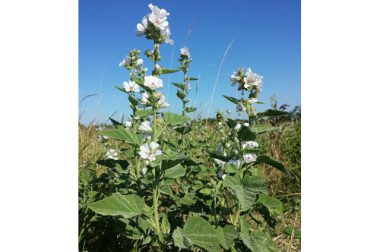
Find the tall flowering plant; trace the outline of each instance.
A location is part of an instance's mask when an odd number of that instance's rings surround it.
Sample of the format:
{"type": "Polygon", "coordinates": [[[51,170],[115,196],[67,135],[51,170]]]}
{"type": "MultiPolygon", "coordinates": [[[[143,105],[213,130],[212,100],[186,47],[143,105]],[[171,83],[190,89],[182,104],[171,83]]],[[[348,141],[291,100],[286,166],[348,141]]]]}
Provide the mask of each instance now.
{"type": "Polygon", "coordinates": [[[190,81],[194,81],[199,79],[193,77],[189,77],[187,74],[189,70],[190,64],[192,60],[190,55],[189,48],[185,47],[184,47],[180,49],[180,57],[179,59],[180,65],[179,69],[183,72],[184,77],[183,79],[183,83],[177,83],[173,82],[172,84],[178,88],[176,95],[181,100],[182,104],[182,115],[186,115],[188,113],[196,111],[196,108],[191,106],[187,106],[187,105],[190,101],[190,100],[187,96],[191,88],[191,86],[190,81]]]}
{"type": "MultiPolygon", "coordinates": [[[[212,251],[274,251],[274,246],[268,234],[251,228],[258,214],[272,220],[283,212],[281,202],[268,196],[265,184],[259,174],[258,164],[267,163],[282,171],[286,171],[281,163],[259,154],[259,145],[256,138],[259,132],[232,119],[226,118],[221,114],[217,115],[219,131],[223,133],[215,150],[203,148],[204,142],[187,141],[202,149],[201,157],[197,157],[197,161],[181,152],[187,142],[183,139],[177,140],[172,133],[176,131],[184,135],[190,119],[186,114],[195,110],[188,107],[186,98],[189,88],[189,81],[196,79],[187,76],[191,58],[187,47],[180,50],[180,69],[167,69],[159,64],[161,60],[160,45],[172,44],[167,11],[149,3],[150,13],[144,16],[141,22],[137,24],[137,34],[153,41],[153,48],[144,53],[153,63],[153,68],[149,74],[140,55],[140,50],[132,50],[119,65],[129,70],[129,80],[116,87],[128,95],[132,110],[131,119],[125,122],[112,121],[115,127],[111,129],[103,129],[99,131],[102,138],[118,140],[122,144],[118,150],[107,144],[106,160],[99,160],[98,164],[107,167],[109,171],[102,193],[96,191],[98,187],[94,186],[91,191],[92,199],[87,201],[85,210],[94,213],[88,217],[93,229],[102,231],[96,233],[96,239],[108,233],[117,234],[106,240],[110,251],[212,251]],[[164,85],[161,75],[173,73],[180,70],[184,73],[184,82],[177,85],[183,105],[182,115],[162,111],[170,106],[161,91],[164,85]]],[[[241,70],[235,74],[234,83],[239,83],[239,90],[249,91],[249,100],[228,98],[244,107],[250,117],[257,116],[253,107],[248,107],[256,101],[262,84],[261,77],[254,74],[248,69],[245,75],[241,70]]],[[[83,232],[90,232],[90,227],[86,225],[83,232]]],[[[98,185],[99,180],[95,180],[93,185],[98,185]]]]}

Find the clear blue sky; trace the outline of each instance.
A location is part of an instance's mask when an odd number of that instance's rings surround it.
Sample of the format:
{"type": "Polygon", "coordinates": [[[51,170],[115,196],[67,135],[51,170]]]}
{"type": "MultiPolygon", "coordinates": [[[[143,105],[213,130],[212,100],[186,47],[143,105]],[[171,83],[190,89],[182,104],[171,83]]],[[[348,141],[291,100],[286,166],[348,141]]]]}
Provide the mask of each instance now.
{"type": "MultiPolygon", "coordinates": [[[[127,117],[130,113],[127,96],[113,87],[129,79],[128,71],[118,65],[131,49],[139,49],[143,52],[152,48],[152,41],[135,35],[136,25],[149,11],[148,4],[151,3],[170,12],[169,21],[174,45],[161,45],[161,52],[163,59],[160,63],[165,67],[170,68],[173,46],[174,52],[172,68],[178,65],[179,48],[183,47],[190,24],[192,24],[192,31],[187,43],[193,60],[189,74],[200,78],[197,94],[194,83],[189,97],[198,109],[195,115],[206,116],[213,87],[224,52],[231,40],[235,39],[222,67],[211,108],[210,117],[217,111],[235,110],[235,106],[221,96],[225,94],[237,97],[236,88],[229,85],[229,77],[232,72],[240,67],[251,67],[254,72],[264,76],[264,87],[259,99],[266,104],[260,105],[257,110],[261,111],[270,107],[270,96],[276,94],[279,104],[286,103],[292,106],[300,105],[300,83],[301,73],[300,0],[226,0],[222,1],[188,0],[165,1],[125,0],[79,0],[79,102],[83,97],[95,93],[101,94],[84,100],[79,106],[81,121],[86,124],[95,119],[103,123],[112,114],[117,111],[114,117],[118,119],[123,114],[127,117]]],[[[180,112],[180,102],[175,94],[175,88],[171,85],[168,91],[168,75],[163,75],[164,85],[163,94],[169,95],[170,111],[180,112]]],[[[179,82],[183,78],[181,74],[172,74],[170,82],[179,82]]],[[[144,58],[144,63],[150,61],[144,58]]]]}

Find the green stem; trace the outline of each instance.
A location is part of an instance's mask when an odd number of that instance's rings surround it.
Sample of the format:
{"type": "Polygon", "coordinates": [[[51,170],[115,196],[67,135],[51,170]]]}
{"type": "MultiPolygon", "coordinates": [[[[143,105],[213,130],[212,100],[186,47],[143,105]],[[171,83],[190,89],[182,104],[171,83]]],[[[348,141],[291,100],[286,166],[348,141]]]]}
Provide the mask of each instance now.
{"type": "Polygon", "coordinates": [[[155,225],[157,236],[160,232],[159,216],[158,214],[158,200],[159,194],[157,189],[155,185],[155,188],[153,190],[153,205],[154,211],[155,225]]]}
{"type": "Polygon", "coordinates": [[[137,160],[136,158],[135,170],[137,179],[138,178],[140,177],[140,162],[141,164],[140,159],[139,157],[137,160]]]}
{"type": "Polygon", "coordinates": [[[238,204],[235,215],[234,221],[233,222],[234,226],[236,226],[239,218],[240,216],[240,204],[238,204]]]}
{"type": "Polygon", "coordinates": [[[156,109],[157,108],[153,107],[153,141],[156,142],[157,140],[157,118],[156,109]]]}

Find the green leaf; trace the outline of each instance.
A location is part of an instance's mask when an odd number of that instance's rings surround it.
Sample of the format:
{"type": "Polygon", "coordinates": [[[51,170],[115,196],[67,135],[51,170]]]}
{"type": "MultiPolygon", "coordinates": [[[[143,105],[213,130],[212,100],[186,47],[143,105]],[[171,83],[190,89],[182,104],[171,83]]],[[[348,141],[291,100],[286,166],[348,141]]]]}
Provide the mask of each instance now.
{"type": "Polygon", "coordinates": [[[276,251],[276,247],[274,243],[269,235],[258,230],[257,230],[253,232],[252,232],[250,236],[254,243],[254,245],[253,243],[255,249],[252,251],[269,252],[274,252],[276,251]]]}
{"type": "Polygon", "coordinates": [[[136,216],[141,215],[145,206],[144,200],[138,196],[133,194],[131,195],[122,195],[117,192],[108,197],[101,200],[93,203],[88,206],[91,210],[98,214],[109,216],[122,216],[125,218],[130,218],[136,216]]]}
{"type": "Polygon", "coordinates": [[[258,203],[260,203],[266,207],[270,212],[271,213],[276,213],[280,215],[282,215],[284,211],[284,207],[281,201],[277,199],[264,194],[260,194],[259,196],[258,203]]]}
{"type": "Polygon", "coordinates": [[[288,115],[289,113],[289,112],[278,110],[269,109],[263,112],[259,113],[256,114],[260,117],[263,117],[278,116],[288,115]]]}
{"type": "Polygon", "coordinates": [[[174,245],[180,248],[185,249],[188,247],[185,244],[184,238],[182,234],[182,229],[178,227],[174,230],[174,231],[172,235],[172,237],[174,241],[174,245]]]}
{"type": "Polygon", "coordinates": [[[136,110],[135,115],[137,116],[135,117],[142,118],[149,116],[153,114],[153,110],[136,110]]]}
{"type": "Polygon", "coordinates": [[[169,222],[166,214],[164,214],[164,216],[162,218],[161,225],[161,229],[163,232],[164,233],[170,233],[170,224],[169,222]]]}
{"type": "Polygon", "coordinates": [[[168,112],[165,112],[166,113],[163,113],[165,123],[171,126],[177,125],[181,125],[191,120],[192,119],[187,116],[180,115],[168,112]]]}
{"type": "Polygon", "coordinates": [[[280,129],[279,127],[267,126],[257,126],[253,128],[253,131],[257,134],[261,134],[269,132],[278,130],[280,129]]]}
{"type": "Polygon", "coordinates": [[[112,124],[116,127],[120,127],[119,126],[123,127],[125,126],[121,123],[111,118],[108,119],[111,120],[112,124]]]}
{"type": "Polygon", "coordinates": [[[234,176],[226,176],[223,182],[223,186],[226,187],[231,188],[234,192],[236,196],[240,203],[241,209],[243,211],[249,210],[255,202],[258,193],[267,193],[266,187],[261,177],[255,176],[245,176],[241,182],[240,178],[237,174],[234,176]]]}
{"type": "Polygon", "coordinates": [[[164,177],[167,178],[178,178],[184,176],[186,173],[186,168],[181,165],[182,164],[178,164],[173,167],[165,170],[164,173],[164,177]]]}
{"type": "Polygon", "coordinates": [[[250,128],[246,126],[242,126],[238,133],[238,139],[241,141],[252,141],[256,140],[256,134],[250,130],[250,128]]]}
{"type": "Polygon", "coordinates": [[[220,244],[224,249],[228,250],[233,244],[234,238],[235,240],[238,236],[238,234],[233,225],[226,225],[224,228],[220,227],[218,227],[216,231],[217,231],[218,239],[220,244]]]}
{"type": "Polygon", "coordinates": [[[178,88],[180,88],[182,90],[186,89],[185,88],[184,84],[180,83],[171,82],[173,83],[170,83],[178,88]]]}
{"type": "Polygon", "coordinates": [[[197,197],[190,193],[188,193],[184,195],[185,196],[181,198],[175,203],[179,206],[191,206],[195,204],[196,202],[197,197]]]}
{"type": "Polygon", "coordinates": [[[169,74],[174,73],[179,71],[179,69],[170,69],[160,68],[160,73],[163,74],[169,74]]]}
{"type": "Polygon", "coordinates": [[[125,93],[129,93],[127,92],[126,92],[124,87],[118,86],[116,86],[114,87],[121,91],[125,93]]]}
{"type": "Polygon", "coordinates": [[[211,252],[220,252],[220,249],[218,237],[216,230],[213,228],[209,222],[202,218],[197,216],[193,216],[188,219],[183,229],[183,235],[191,244],[199,247],[211,252]]]}
{"type": "Polygon", "coordinates": [[[186,106],[185,111],[189,113],[196,111],[196,108],[194,107],[187,107],[186,106]]]}
{"type": "Polygon", "coordinates": [[[190,81],[195,81],[200,79],[197,78],[191,77],[187,79],[190,81]]]}
{"type": "Polygon", "coordinates": [[[228,96],[224,95],[222,96],[224,97],[231,102],[235,104],[238,104],[239,102],[239,100],[233,97],[228,96]]]}
{"type": "Polygon", "coordinates": [[[132,145],[136,145],[137,146],[142,144],[142,140],[139,135],[138,135],[121,127],[116,128],[118,129],[106,130],[100,131],[99,134],[110,137],[111,138],[124,141],[132,145]]]}
{"type": "Polygon", "coordinates": [[[191,127],[187,126],[181,126],[183,127],[179,127],[175,128],[176,131],[181,134],[186,134],[190,132],[191,131],[191,127]]]}
{"type": "Polygon", "coordinates": [[[181,90],[177,90],[177,93],[176,94],[178,98],[182,99],[182,100],[186,98],[186,94],[185,93],[180,91],[181,90]]]}
{"type": "Polygon", "coordinates": [[[289,175],[289,172],[282,163],[273,159],[268,156],[264,155],[257,157],[255,164],[259,164],[263,163],[267,164],[271,166],[288,175],[289,175]]]}
{"type": "Polygon", "coordinates": [[[296,228],[291,227],[293,226],[289,226],[287,227],[286,227],[283,229],[284,233],[288,235],[289,236],[291,236],[294,229],[294,234],[293,234],[296,239],[301,239],[301,230],[296,228]]]}

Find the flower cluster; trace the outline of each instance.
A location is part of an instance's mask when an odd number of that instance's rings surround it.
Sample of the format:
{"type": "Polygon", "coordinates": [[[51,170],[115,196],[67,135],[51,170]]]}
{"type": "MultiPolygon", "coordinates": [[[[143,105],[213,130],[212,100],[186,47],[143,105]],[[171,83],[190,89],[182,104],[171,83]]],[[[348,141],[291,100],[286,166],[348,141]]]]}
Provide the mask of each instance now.
{"type": "Polygon", "coordinates": [[[185,115],[186,113],[193,112],[197,109],[193,107],[185,105],[191,101],[187,96],[191,87],[189,81],[193,80],[197,80],[196,78],[192,78],[187,76],[187,72],[189,71],[189,67],[192,60],[191,61],[191,56],[188,47],[184,47],[180,49],[180,56],[179,60],[180,64],[179,69],[182,70],[182,71],[184,75],[184,79],[183,83],[172,83],[178,88],[177,91],[177,96],[182,102],[182,114],[185,115]]]}
{"type": "Polygon", "coordinates": [[[165,9],[161,9],[156,6],[150,3],[148,6],[152,12],[144,16],[141,22],[137,24],[137,35],[140,36],[146,35],[146,38],[154,40],[155,43],[159,44],[164,43],[172,44],[175,42],[169,38],[171,34],[167,18],[170,14],[165,9]]]}
{"type": "Polygon", "coordinates": [[[250,67],[247,69],[246,73],[244,73],[242,68],[237,71],[233,72],[230,78],[231,85],[239,84],[238,85],[238,90],[246,90],[250,91],[253,90],[259,93],[262,89],[263,83],[263,76],[261,76],[257,74],[252,72],[250,67]]]}
{"type": "Polygon", "coordinates": [[[124,58],[119,64],[120,67],[124,67],[128,69],[128,70],[132,70],[134,69],[138,72],[145,72],[148,70],[145,68],[143,68],[143,59],[140,58],[140,50],[132,50],[128,53],[130,54],[124,58]]]}

